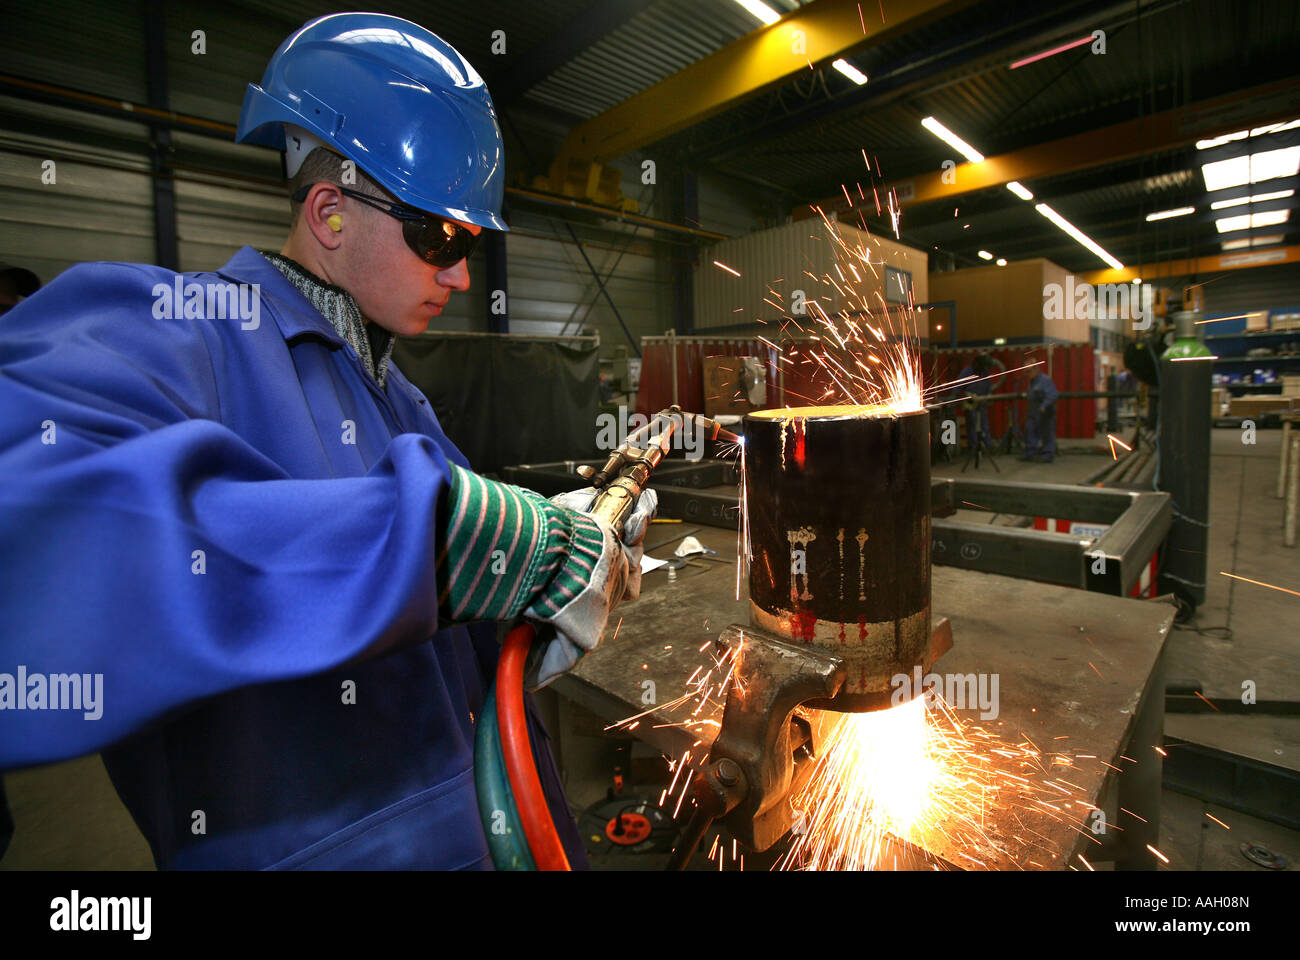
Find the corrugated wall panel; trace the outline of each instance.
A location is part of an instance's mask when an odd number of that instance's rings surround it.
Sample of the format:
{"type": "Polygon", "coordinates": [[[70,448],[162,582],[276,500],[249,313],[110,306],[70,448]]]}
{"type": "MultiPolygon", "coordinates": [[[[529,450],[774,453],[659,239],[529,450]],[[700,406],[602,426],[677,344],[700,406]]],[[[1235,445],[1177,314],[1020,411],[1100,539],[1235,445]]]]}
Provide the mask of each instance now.
{"type": "Polygon", "coordinates": [[[227,185],[178,181],[176,185],[177,225],[181,271],[211,270],[221,266],[242,246],[249,245],[259,249],[279,250],[285,241],[289,225],[288,203],[283,197],[227,185]]]}
{"type": "MultiPolygon", "coordinates": [[[[771,323],[791,313],[796,290],[803,290],[805,299],[816,299],[831,315],[844,308],[845,299],[833,285],[820,278],[826,275],[837,276],[836,247],[822,222],[805,220],[723,241],[710,248],[696,273],[695,292],[696,328],[700,330],[729,326],[757,319],[771,323]],[[740,272],[739,278],[712,263],[714,259],[740,272]]],[[[874,300],[875,292],[885,297],[885,272],[880,262],[911,273],[915,302],[925,302],[928,295],[928,254],[841,224],[838,230],[845,243],[856,249],[861,245],[876,266],[874,275],[855,262],[859,277],[853,278],[845,262],[839,267],[857,292],[874,300]]]]}
{"type": "Polygon", "coordinates": [[[1203,289],[1205,312],[1210,313],[1238,313],[1256,310],[1284,309],[1300,307],[1300,262],[1228,271],[1205,284],[1203,289]]]}
{"type": "Polygon", "coordinates": [[[1185,276],[1157,276],[1149,278],[1147,282],[1158,288],[1169,288],[1177,293],[1190,283],[1202,283],[1203,309],[1206,314],[1233,314],[1261,310],[1287,309],[1300,307],[1300,262],[1229,270],[1193,278],[1185,276]]]}
{"type": "Polygon", "coordinates": [[[45,284],[76,261],[95,260],[152,261],[154,254],[151,180],[144,163],[127,156],[105,153],[97,157],[80,145],[62,145],[57,142],[0,134],[0,260],[33,270],[45,284]],[[74,147],[80,159],[70,159],[74,147]],[[52,177],[54,182],[42,182],[43,176],[52,177]]]}
{"type": "Polygon", "coordinates": [[[7,5],[4,15],[3,72],[58,85],[92,92],[102,96],[141,102],[146,101],[145,34],[138,3],[95,0],[71,0],[52,4],[32,3],[7,5]]]}
{"type": "Polygon", "coordinates": [[[739,182],[714,176],[700,175],[697,180],[698,188],[699,228],[735,237],[752,233],[770,225],[774,220],[764,218],[769,213],[775,215],[776,203],[764,204],[760,197],[760,191],[739,182]]]}

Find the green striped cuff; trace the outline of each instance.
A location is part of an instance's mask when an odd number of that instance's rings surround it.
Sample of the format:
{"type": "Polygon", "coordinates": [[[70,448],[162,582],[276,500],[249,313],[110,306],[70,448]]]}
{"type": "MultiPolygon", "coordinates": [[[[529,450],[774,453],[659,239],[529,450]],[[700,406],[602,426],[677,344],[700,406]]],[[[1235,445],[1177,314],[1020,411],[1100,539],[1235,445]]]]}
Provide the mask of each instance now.
{"type": "Polygon", "coordinates": [[[599,525],[589,516],[547,503],[549,507],[565,513],[570,521],[570,536],[562,558],[563,562],[549,580],[534,603],[528,609],[529,615],[542,619],[552,619],[591,582],[604,548],[604,536],[599,525]]]}
{"type": "Polygon", "coordinates": [[[486,479],[452,464],[445,533],[437,564],[440,587],[439,612],[442,622],[465,623],[481,620],[510,620],[528,609],[531,614],[545,619],[561,608],[588,583],[604,542],[599,526],[591,518],[551,503],[532,491],[486,479]]]}

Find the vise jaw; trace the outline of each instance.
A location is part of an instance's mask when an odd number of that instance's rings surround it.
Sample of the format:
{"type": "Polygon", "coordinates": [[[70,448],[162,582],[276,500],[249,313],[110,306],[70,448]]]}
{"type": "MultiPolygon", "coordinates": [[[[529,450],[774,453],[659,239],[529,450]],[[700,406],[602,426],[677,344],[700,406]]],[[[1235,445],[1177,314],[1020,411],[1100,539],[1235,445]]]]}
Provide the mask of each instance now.
{"type": "Polygon", "coordinates": [[[716,643],[725,648],[740,646],[719,734],[713,742],[702,780],[696,784],[697,800],[708,783],[719,789],[717,771],[723,771],[721,781],[730,797],[722,804],[727,827],[733,835],[756,852],[766,850],[784,836],[793,824],[792,797],[811,772],[817,751],[817,721],[809,712],[798,709],[806,701],[833,698],[844,682],[846,669],[842,660],[808,646],[793,644],[777,635],[746,625],[733,624],[721,632],[716,643]]]}

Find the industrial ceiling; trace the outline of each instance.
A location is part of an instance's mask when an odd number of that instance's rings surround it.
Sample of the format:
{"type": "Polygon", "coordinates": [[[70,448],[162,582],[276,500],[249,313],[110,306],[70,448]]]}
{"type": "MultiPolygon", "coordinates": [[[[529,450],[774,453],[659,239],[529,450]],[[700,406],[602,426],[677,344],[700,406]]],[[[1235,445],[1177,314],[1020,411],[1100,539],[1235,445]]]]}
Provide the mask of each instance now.
{"type": "MultiPolygon", "coordinates": [[[[1009,260],[1042,255],[1078,272],[1103,269],[1108,263],[1035,211],[1045,202],[1119,262],[1130,267],[1240,248],[1285,246],[1297,232],[1295,174],[1208,197],[1202,163],[1300,145],[1297,127],[1198,151],[1196,140],[1300,118],[1300,79],[1295,77],[1294,52],[1300,48],[1300,6],[1291,0],[1129,0],[1122,2],[923,0],[765,0],[782,19],[766,27],[737,0],[506,0],[471,4],[440,2],[385,4],[386,11],[419,21],[443,35],[481,68],[505,117],[542,116],[562,127],[620,129],[612,141],[686,170],[721,173],[778,198],[795,214],[844,196],[842,186],[936,182],[935,189],[902,199],[901,238],[935,252],[935,266],[979,265],[981,250],[1009,260]],[[772,41],[787,24],[808,23],[814,43],[818,15],[823,25],[857,24],[792,71],[746,79],[750,63],[771,56],[772,41]],[[920,124],[932,116],[1010,174],[976,190],[937,185],[942,163],[965,160],[920,124]],[[1013,68],[1017,62],[1096,35],[1104,31],[1105,54],[1086,42],[1013,68]],[[840,55],[869,79],[861,86],[831,66],[840,55]],[[720,99],[707,74],[710,63],[729,71],[720,99]],[[1032,203],[1003,188],[1021,169],[1032,203]],[[1190,214],[1148,222],[1149,214],[1191,206],[1190,214]],[[1209,202],[1236,198],[1243,203],[1222,213],[1209,202]],[[497,30],[505,30],[506,53],[491,52],[497,30]],[[1228,213],[1247,219],[1222,224],[1228,213]]],[[[184,2],[167,5],[168,77],[173,111],[232,124],[246,83],[290,29],[330,8],[303,0],[241,0],[214,11],[184,2]],[[193,27],[223,36],[223,55],[204,60],[179,54],[193,27]]],[[[69,56],[54,24],[35,7],[24,14],[23,40],[4,72],[140,103],[147,99],[140,37],[119,37],[120,70],[102,58],[69,56]]],[[[840,214],[892,234],[889,216],[877,216],[873,203],[840,214]]],[[[522,180],[545,174],[550,155],[510,158],[522,180]]],[[[617,166],[623,154],[597,157],[617,166]]]]}

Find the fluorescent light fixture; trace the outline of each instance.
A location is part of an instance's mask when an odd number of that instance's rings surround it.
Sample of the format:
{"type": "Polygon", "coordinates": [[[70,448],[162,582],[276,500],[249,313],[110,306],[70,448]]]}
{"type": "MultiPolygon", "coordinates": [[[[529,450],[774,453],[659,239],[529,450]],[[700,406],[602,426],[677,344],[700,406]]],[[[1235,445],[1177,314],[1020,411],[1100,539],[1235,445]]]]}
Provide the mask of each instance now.
{"type": "Polygon", "coordinates": [[[998,258],[996,261],[996,265],[1000,266],[1006,266],[1008,261],[1004,258],[998,258]]]}
{"type": "Polygon", "coordinates": [[[1244,185],[1250,182],[1250,156],[1244,155],[1239,157],[1203,164],[1201,168],[1207,191],[1214,191],[1244,185]]]}
{"type": "Polygon", "coordinates": [[[1035,209],[1078,242],[1099,257],[1111,267],[1118,270],[1123,269],[1124,265],[1106,251],[1099,245],[1049,206],[1043,203],[1035,204],[1035,209]]]}
{"type": "Polygon", "coordinates": [[[1253,203],[1259,203],[1277,199],[1287,198],[1293,196],[1295,191],[1292,189],[1255,195],[1234,199],[1211,202],[1211,209],[1215,210],[1253,203]]]}
{"type": "Polygon", "coordinates": [[[1246,130],[1242,130],[1208,139],[1198,140],[1195,145],[1197,150],[1202,150],[1222,146],[1228,143],[1272,133],[1280,132],[1300,127],[1300,118],[1287,122],[1278,122],[1246,130]]]}
{"type": "Polygon", "coordinates": [[[1300,169],[1300,146],[1294,146],[1237,157],[1202,165],[1202,171],[1207,191],[1215,191],[1281,177],[1294,176],[1300,169]]]}
{"type": "Polygon", "coordinates": [[[988,260],[993,260],[993,255],[989,252],[985,250],[979,250],[978,255],[981,259],[988,260]]]}
{"type": "Polygon", "coordinates": [[[832,61],[832,66],[842,74],[858,85],[865,85],[868,81],[868,77],[845,59],[841,58],[832,61]]]}
{"type": "Polygon", "coordinates": [[[968,161],[977,163],[982,162],[986,157],[933,117],[924,117],[921,122],[922,126],[934,135],[961,153],[968,161]]]}
{"type": "Polygon", "coordinates": [[[1195,145],[1197,150],[1203,150],[1225,145],[1230,142],[1245,139],[1250,135],[1250,131],[1246,130],[1242,130],[1209,139],[1198,140],[1195,145]]]}
{"type": "Polygon", "coordinates": [[[1293,129],[1300,125],[1300,119],[1287,122],[1283,122],[1275,123],[1260,127],[1254,128],[1250,131],[1250,136],[1253,137],[1271,133],[1281,132],[1286,130],[1293,129]]]}
{"type": "Polygon", "coordinates": [[[734,0],[753,16],[765,24],[772,24],[780,19],[781,14],[759,0],[734,0]]]}
{"type": "Polygon", "coordinates": [[[1006,184],[1006,188],[1022,200],[1030,200],[1034,199],[1034,195],[1018,181],[1012,181],[1006,184]]]}
{"type": "Polygon", "coordinates": [[[1245,229],[1276,225],[1289,220],[1290,209],[1252,214],[1245,214],[1219,219],[1215,221],[1218,232],[1222,233],[1245,229]]]}
{"type": "Polygon", "coordinates": [[[1190,214],[1195,212],[1195,207],[1189,206],[1176,208],[1155,212],[1147,215],[1145,219],[1148,222],[1163,220],[1190,214]]]}
{"type": "Polygon", "coordinates": [[[1251,154],[1251,182],[1255,183],[1280,177],[1294,176],[1300,169],[1300,146],[1294,146],[1259,153],[1251,154]]]}
{"type": "Polygon", "coordinates": [[[1223,252],[1254,247],[1259,247],[1282,242],[1285,236],[1281,234],[1250,238],[1244,238],[1233,240],[1223,241],[1221,245],[1223,252]]]}

